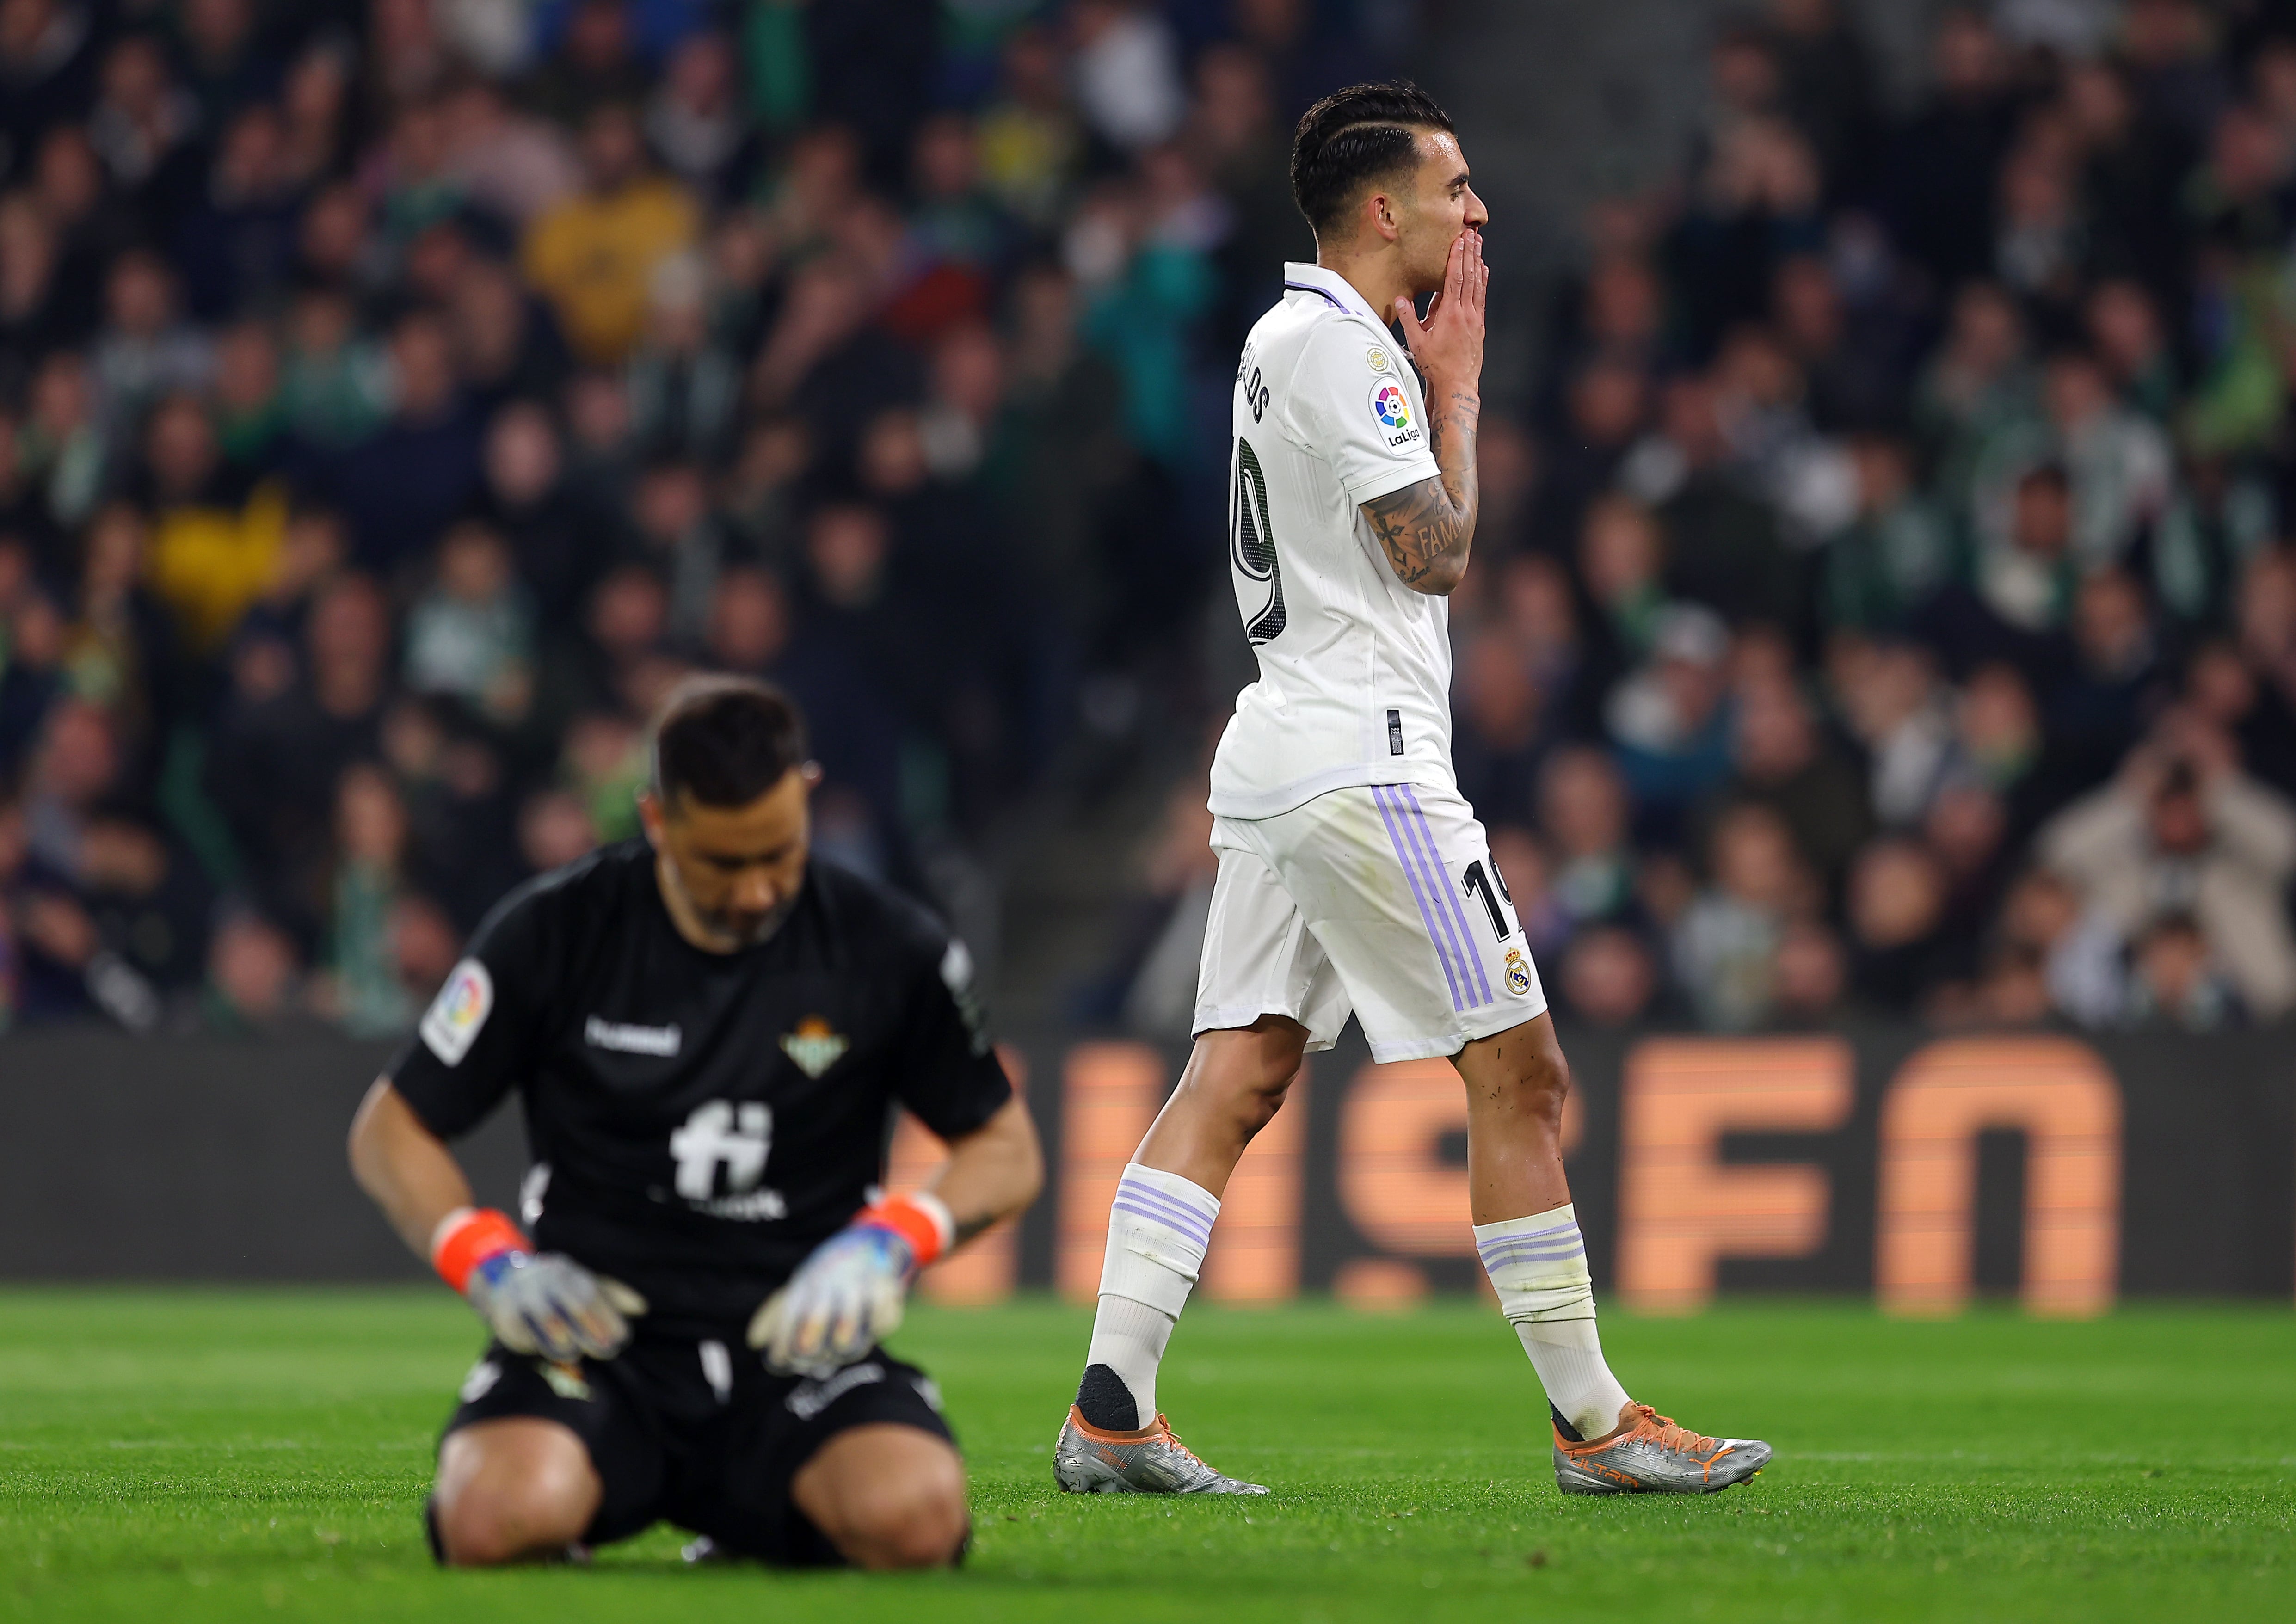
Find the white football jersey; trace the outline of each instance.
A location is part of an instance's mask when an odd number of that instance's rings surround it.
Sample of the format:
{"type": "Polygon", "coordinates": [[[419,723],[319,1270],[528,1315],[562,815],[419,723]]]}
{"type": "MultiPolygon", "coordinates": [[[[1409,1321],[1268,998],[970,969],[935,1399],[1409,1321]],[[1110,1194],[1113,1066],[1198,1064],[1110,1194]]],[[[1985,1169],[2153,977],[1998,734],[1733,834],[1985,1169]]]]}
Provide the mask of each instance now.
{"type": "Polygon", "coordinates": [[[1438,475],[1418,378],[1376,311],[1339,275],[1311,265],[1286,263],[1284,297],[1250,330],[1233,390],[1228,563],[1240,611],[1259,665],[1259,680],[1242,690],[1214,758],[1210,805],[1215,815],[1242,819],[1271,818],[1332,789],[1375,783],[1451,783],[1447,600],[1414,591],[1397,579],[1359,504],[1438,475]]]}

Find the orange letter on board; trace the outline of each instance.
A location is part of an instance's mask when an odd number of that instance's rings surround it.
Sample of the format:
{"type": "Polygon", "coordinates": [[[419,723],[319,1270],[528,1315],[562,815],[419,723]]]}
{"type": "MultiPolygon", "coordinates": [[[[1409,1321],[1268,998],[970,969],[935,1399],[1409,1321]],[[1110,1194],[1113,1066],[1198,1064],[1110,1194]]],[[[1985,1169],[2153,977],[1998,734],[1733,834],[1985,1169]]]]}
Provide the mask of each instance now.
{"type": "Polygon", "coordinates": [[[1072,1300],[1089,1302],[1096,1300],[1104,1257],[1108,1214],[1123,1172],[1165,1098],[1166,1069],[1162,1058],[1154,1048],[1140,1043],[1103,1042],[1079,1045],[1070,1051],[1065,1062],[1055,1280],[1060,1294],[1072,1300]]]}
{"type": "Polygon", "coordinates": [[[1908,1060],[1891,1086],[1881,1118],[1877,1288],[1884,1308],[1899,1314],[1947,1314],[1964,1306],[1972,1288],[1977,1135],[1987,1128],[2022,1129],[2028,1141],[2021,1299],[2034,1314],[2080,1316],[2105,1312],[2116,1294],[2120,1193],[2120,1097],[2114,1076],[2089,1046],[2064,1038],[1956,1039],[1930,1045],[1908,1060]]]}
{"type": "Polygon", "coordinates": [[[1808,1165],[1729,1167],[1718,1161],[1719,1138],[1727,1131],[1823,1132],[1846,1121],[1854,1100],[1854,1057],[1849,1046],[1836,1038],[1805,1039],[1661,1039],[1644,1042],[1632,1050],[1623,1071],[1618,1280],[1627,1301],[1644,1312],[1689,1312],[1705,1304],[1714,1291],[1717,1261],[1723,1256],[1797,1257],[1816,1251],[1826,1234],[1830,1189],[1824,1171],[1808,1165]]]}
{"type": "Polygon", "coordinates": [[[1297,1294],[1308,1068],[1304,1064],[1291,1084],[1282,1107],[1246,1147],[1224,1191],[1216,1234],[1203,1266],[1202,1288],[1209,1298],[1227,1302],[1259,1302],[1287,1300],[1297,1294]]]}
{"type": "MultiPolygon", "coordinates": [[[[1018,1265],[1018,1216],[988,1229],[924,1275],[917,1288],[926,1298],[940,1303],[971,1305],[999,1302],[1011,1295],[1016,1283],[1018,1265]]],[[[946,1160],[946,1146],[910,1113],[900,1111],[888,1161],[886,1187],[896,1192],[925,1188],[946,1160]]],[[[1008,1046],[999,1045],[998,1058],[1017,1095],[1025,1094],[1028,1069],[1024,1056],[1008,1046]]]]}
{"type": "MultiPolygon", "coordinates": [[[[1475,1251],[1466,1168],[1447,1164],[1439,1152],[1442,1139],[1468,1129],[1467,1099],[1459,1074],[1446,1059],[1368,1064],[1358,1072],[1346,1099],[1340,1128],[1338,1179],[1342,1204],[1357,1227],[1385,1251],[1407,1256],[1473,1256],[1475,1251]]],[[[1390,1267],[1355,1271],[1377,1287],[1362,1293],[1369,1299],[1410,1295],[1408,1284],[1390,1267]]],[[[1584,1116],[1575,1090],[1565,1103],[1562,1144],[1566,1154],[1577,1146],[1584,1116]]]]}

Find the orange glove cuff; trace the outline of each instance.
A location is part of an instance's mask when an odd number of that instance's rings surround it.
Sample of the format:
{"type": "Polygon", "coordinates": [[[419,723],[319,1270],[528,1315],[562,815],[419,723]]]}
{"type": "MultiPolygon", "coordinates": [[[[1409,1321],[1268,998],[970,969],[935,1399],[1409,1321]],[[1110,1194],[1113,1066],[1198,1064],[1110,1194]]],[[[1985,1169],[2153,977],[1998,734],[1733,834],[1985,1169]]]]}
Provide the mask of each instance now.
{"type": "Polygon", "coordinates": [[[916,1269],[924,1268],[947,1252],[954,1242],[954,1220],[944,1202],[928,1193],[885,1197],[860,1213],[856,1222],[885,1228],[901,1235],[912,1247],[916,1269]]]}
{"type": "Polygon", "coordinates": [[[506,1215],[496,1210],[463,1209],[443,1219],[433,1237],[431,1259],[438,1274],[457,1292],[463,1292],[472,1275],[483,1261],[504,1251],[531,1251],[531,1242],[506,1215]]]}

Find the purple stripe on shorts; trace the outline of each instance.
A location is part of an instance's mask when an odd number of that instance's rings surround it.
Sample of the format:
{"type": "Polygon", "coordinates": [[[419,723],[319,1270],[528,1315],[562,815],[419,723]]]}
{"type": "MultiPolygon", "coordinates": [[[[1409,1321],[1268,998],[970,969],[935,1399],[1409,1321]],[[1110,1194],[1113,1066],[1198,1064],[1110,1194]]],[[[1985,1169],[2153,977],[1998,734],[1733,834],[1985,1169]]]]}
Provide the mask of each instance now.
{"type": "Polygon", "coordinates": [[[1172,1229],[1201,1248],[1209,1248],[1210,1228],[1195,1230],[1174,1222],[1165,1215],[1120,1196],[1111,1202],[1111,1212],[1123,1212],[1172,1229]]]}
{"type": "Polygon", "coordinates": [[[1372,785],[1372,795],[1383,820],[1447,980],[1456,1013],[1465,1008],[1461,997],[1459,980],[1437,926],[1435,915],[1414,862],[1399,831],[1397,811],[1390,806],[1383,786],[1372,785]]]}
{"type": "Polygon", "coordinates": [[[1464,951],[1480,993],[1479,1006],[1495,1001],[1480,953],[1473,949],[1474,939],[1460,894],[1447,884],[1447,869],[1442,865],[1431,825],[1419,804],[1414,788],[1407,783],[1400,786],[1435,865],[1436,872],[1446,879],[1441,891],[1461,936],[1464,951]]]}
{"type": "Polygon", "coordinates": [[[1477,969],[1472,935],[1445,906],[1450,901],[1448,876],[1423,818],[1414,819],[1415,799],[1411,808],[1405,807],[1405,799],[1410,796],[1409,785],[1398,785],[1395,806],[1406,842],[1419,857],[1422,874],[1434,898],[1438,922],[1461,966],[1459,979],[1464,996],[1459,1008],[1478,1007],[1491,1001],[1486,982],[1479,997],[1474,978],[1477,969]]]}

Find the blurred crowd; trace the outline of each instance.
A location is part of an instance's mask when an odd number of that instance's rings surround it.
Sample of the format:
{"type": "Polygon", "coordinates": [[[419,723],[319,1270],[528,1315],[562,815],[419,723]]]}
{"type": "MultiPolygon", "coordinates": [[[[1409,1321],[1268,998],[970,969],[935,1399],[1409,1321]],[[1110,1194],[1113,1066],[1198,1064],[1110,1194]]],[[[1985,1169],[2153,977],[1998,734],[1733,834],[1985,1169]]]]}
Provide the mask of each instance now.
{"type": "Polygon", "coordinates": [[[681,674],[704,667],[772,677],[809,709],[824,768],[816,841],[828,855],[929,895],[950,882],[1078,726],[1078,701],[1174,645],[1218,578],[1227,380],[1241,332],[1309,242],[1287,198],[1288,107],[1387,67],[1411,7],[1226,0],[0,0],[0,1025],[94,1015],[141,1031],[328,1021],[359,1036],[406,1029],[485,908],[516,881],[635,832],[643,718],[681,674]]]}
{"type": "MultiPolygon", "coordinates": [[[[516,881],[634,832],[644,716],[690,669],[752,671],[788,685],[816,719],[824,852],[946,903],[1076,735],[1160,703],[1223,719],[1197,666],[1207,605],[1221,629],[1229,377],[1242,336],[1310,244],[1285,184],[1289,125],[1315,94],[1403,62],[1415,7],[1389,0],[0,0],[0,1022],[99,1017],[140,1031],[329,1022],[360,1036],[404,1030],[489,902],[516,881]]],[[[2296,6],[2279,0],[2014,0],[1939,12],[1918,95],[1902,107],[1840,0],[1759,0],[1712,40],[1706,115],[1673,180],[1593,211],[1582,267],[1554,285],[1528,373],[1488,377],[1477,562],[1456,600],[1457,759],[1558,1008],[1582,1021],[1743,1029],[1877,1017],[2198,1029],[2276,1020],[2295,1005],[2296,514],[2296,6]]],[[[1200,782],[1176,789],[1136,927],[1071,1009],[1156,1032],[1185,1026],[1210,875],[1200,782]]]]}
{"type": "MultiPolygon", "coordinates": [[[[2284,539],[2296,515],[2296,7],[2264,0],[2016,0],[1941,11],[1918,102],[1892,115],[1874,56],[1840,0],[1769,0],[1712,41],[1707,114],[1670,184],[1595,210],[1586,266],[1554,298],[1536,377],[1486,379],[1488,393],[1521,387],[1521,414],[1483,423],[1481,528],[1456,610],[1457,763],[1559,1009],[1583,1021],[1742,1029],[1880,1018],[2202,1029],[2279,1019],[2296,1005],[2296,554],[2284,539]]],[[[1200,810],[1181,797],[1154,877],[1168,906],[1140,936],[1124,1009],[1144,1029],[1185,1025],[1188,952],[1210,885],[1200,810]]]]}

